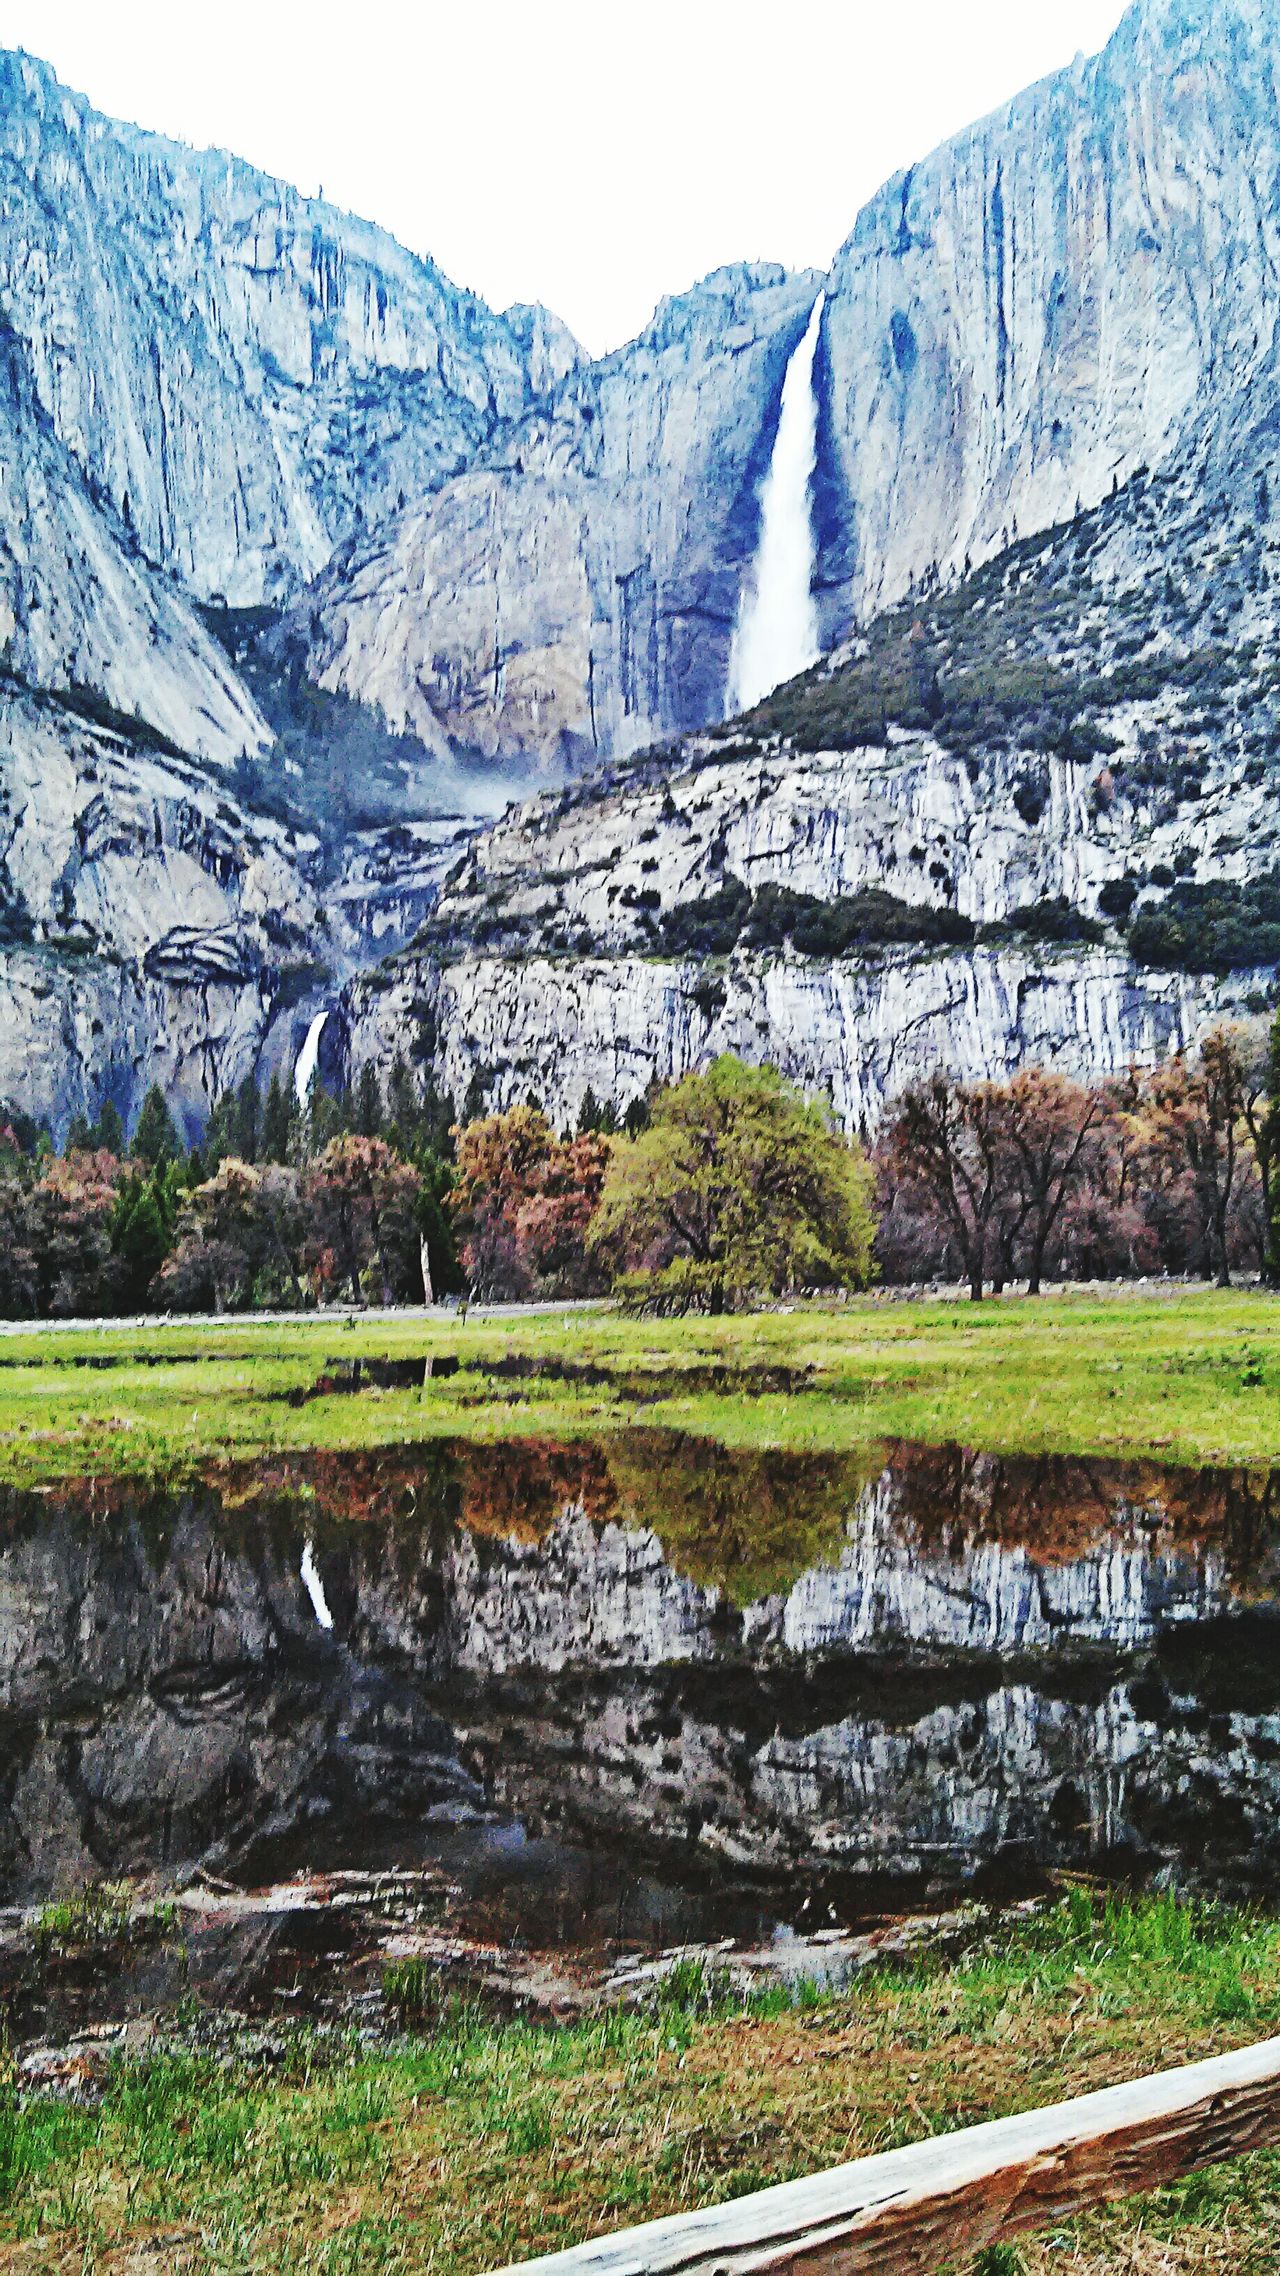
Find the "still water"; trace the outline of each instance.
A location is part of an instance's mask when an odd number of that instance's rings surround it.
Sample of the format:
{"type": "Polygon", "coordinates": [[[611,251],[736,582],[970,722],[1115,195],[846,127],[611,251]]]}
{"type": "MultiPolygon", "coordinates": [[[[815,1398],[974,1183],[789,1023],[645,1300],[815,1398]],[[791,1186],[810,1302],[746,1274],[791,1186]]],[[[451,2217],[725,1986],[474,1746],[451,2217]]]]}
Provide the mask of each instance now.
{"type": "Polygon", "coordinates": [[[229,1469],[174,1491],[85,1485],[0,1499],[0,1899],[13,1905],[100,1875],[210,1876],[246,1887],[305,1870],[433,1867],[445,1874],[470,1925],[531,1943],[675,1938],[845,1919],[962,1890],[1027,1886],[1062,1866],[1264,1895],[1280,1883],[1280,1474],[992,1457],[906,1446],[855,1459],[745,1454],[655,1431],[594,1445],[447,1445],[229,1469]]]}

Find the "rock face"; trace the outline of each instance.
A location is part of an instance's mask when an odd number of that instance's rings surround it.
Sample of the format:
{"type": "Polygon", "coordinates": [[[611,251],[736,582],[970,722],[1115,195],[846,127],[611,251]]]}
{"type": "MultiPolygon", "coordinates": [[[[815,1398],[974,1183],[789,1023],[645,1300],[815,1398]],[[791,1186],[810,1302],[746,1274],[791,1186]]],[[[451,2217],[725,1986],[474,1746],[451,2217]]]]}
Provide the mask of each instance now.
{"type": "Polygon", "coordinates": [[[723,270],[660,308],[647,332],[617,354],[568,376],[549,400],[506,428],[467,470],[365,544],[345,548],[308,601],[312,616],[310,668],[323,684],[380,706],[394,727],[559,773],[723,715],[732,627],[757,528],[756,494],[775,430],[782,377],[821,281],[759,264],[723,270]]]}
{"type": "Polygon", "coordinates": [[[38,399],[57,436],[97,482],[142,546],[198,596],[248,604],[287,591],[322,568],[339,539],[434,487],[580,357],[574,342],[545,310],[521,309],[502,319],[379,230],[264,175],[224,152],[198,152],[101,117],[31,56],[0,56],[0,288],[9,322],[29,348],[38,399]]]}
{"type": "Polygon", "coordinates": [[[54,433],[35,392],[28,351],[10,328],[0,326],[0,519],[5,535],[0,553],[0,656],[7,679],[29,687],[91,691],[128,718],[138,714],[163,738],[185,751],[219,763],[262,750],[271,742],[267,728],[221,652],[171,585],[141,559],[126,527],[92,495],[81,467],[54,433]]]}
{"type": "Polygon", "coordinates": [[[1124,913],[1158,916],[1175,885],[1252,887],[1276,869],[1280,693],[1270,669],[1280,528],[1274,280],[1280,260],[1280,0],[1137,0],[1105,54],[1042,83],[886,186],[859,218],[828,279],[739,265],[664,303],[641,338],[594,365],[542,308],[493,313],[378,231],[244,167],[101,119],[28,56],[0,58],[0,641],[3,670],[0,1091],[55,1117],[160,1075],[192,1118],[223,1083],[286,1055],[297,1019],[347,993],[330,1033],[351,1067],[418,1043],[452,1090],[506,1101],[535,1086],[567,1114],[589,1086],[617,1100],[726,1046],[775,1060],[867,1121],[902,1078],[942,1059],[971,1075],[1039,1056],[1093,1076],[1190,1041],[1216,1006],[1265,994],[1247,943],[1158,958],[1124,913]],[[589,793],[523,806],[475,845],[411,787],[431,771],[421,747],[406,759],[400,835],[350,801],[352,844],[315,846],[326,817],[291,805],[233,619],[192,605],[215,597],[274,606],[260,640],[281,685],[373,706],[451,768],[477,755],[516,782],[595,769],[589,793]],[[814,509],[827,665],[727,744],[702,738],[722,712],[733,627],[751,573],[784,373],[821,287],[814,509]],[[774,892],[834,905],[870,891],[922,916],[915,949],[802,952],[788,930],[690,941],[687,910],[774,892]],[[1053,902],[1073,919],[1050,947],[1021,918],[1053,902]],[[908,593],[897,649],[871,611],[908,593]]]}
{"type": "Polygon", "coordinates": [[[159,1081],[193,1142],[223,1088],[278,1064],[288,1075],[314,1007],[345,975],[402,944],[433,906],[441,875],[456,860],[457,820],[360,833],[335,862],[314,835],[253,812],[223,775],[122,728],[113,730],[54,697],[12,685],[0,691],[0,731],[6,755],[0,790],[0,1099],[18,1100],[61,1135],[75,1112],[95,1114],[109,1097],[130,1127],[151,1080],[159,1081]]]}
{"type": "Polygon", "coordinates": [[[1154,1063],[1193,1042],[1219,998],[1213,983],[1137,971],[1125,956],[1100,952],[1048,955],[1023,950],[830,963],[777,955],[735,954],[723,974],[709,975],[699,962],[663,963],[647,959],[465,958],[442,968],[410,956],[383,974],[353,981],[344,999],[350,1071],[370,1060],[383,1068],[427,1036],[438,1083],[455,1100],[480,1097],[495,1112],[537,1095],[558,1127],[574,1125],[588,1089],[623,1109],[656,1082],[674,1081],[726,1051],[775,1066],[810,1092],[827,1096],[847,1126],[873,1130],[896,1092],[945,1064],[967,1079],[1001,1079],[1027,1064],[1049,1064],[1089,1081],[1154,1063]]]}
{"type": "Polygon", "coordinates": [[[751,1876],[790,1890],[852,1879],[952,1889],[989,1867],[1090,1869],[1114,1861],[1222,1890],[1265,1887],[1276,1860],[1274,1485],[1236,1473],[1166,1474],[1079,1462],[1022,1463],[909,1449],[861,1484],[830,1463],[792,1460],[786,1506],[826,1511],[827,1553],[803,1553],[792,1576],[732,1596],[706,1570],[708,1538],[673,1533],[670,1459],[637,1483],[627,1450],[561,1449],[553,1482],[544,1445],[505,1447],[487,1482],[508,1495],[524,1460],[520,1525],[484,1506],[482,1450],[405,1451],[382,1471],[323,1457],[305,1502],[240,1478],[227,1499],[202,1486],[169,1496],[120,1491],[87,1522],[72,1498],[10,1496],[0,1516],[0,1894],[36,1898],[86,1875],[206,1867],[245,1874],[272,1843],[315,1865],[357,1820],[363,1840],[412,1861],[432,1825],[481,1810],[633,1862],[751,1876]],[[309,1538],[334,1626],[319,1628],[300,1571],[309,1538]],[[439,1493],[464,1515],[423,1524],[439,1493]]]}
{"type": "Polygon", "coordinates": [[[996,553],[1014,537],[1059,523],[1206,428],[1221,431],[1275,365],[1275,270],[1280,247],[1280,142],[1274,90],[1280,19],[1273,0],[1136,0],[1104,54],[1045,80],[886,185],[861,213],[831,272],[820,354],[822,582],[831,638],[936,564],[943,572],[996,553]]]}
{"type": "Polygon", "coordinates": [[[440,1084],[457,1100],[480,1092],[504,1108],[535,1089],[559,1123],[572,1122],[588,1089],[623,1108],[655,1079],[665,1083],[727,1051],[773,1063],[808,1089],[827,1094],[846,1123],[872,1127],[896,1091],[943,1064],[965,1077],[1003,1077],[1025,1063],[1053,1064],[1092,1081],[1189,1046],[1216,1010],[1266,985],[1266,975],[1239,974],[1227,987],[1202,974],[1140,970],[1118,940],[1052,946],[1017,935],[1018,913],[1058,903],[1094,921],[1102,894],[1138,869],[1246,878],[1278,857],[1270,784],[1228,779],[1173,807],[1139,777],[1102,805],[1092,794],[1095,767],[1037,757],[1039,810],[1015,803],[1028,771],[1026,753],[995,754],[978,769],[923,736],[896,734],[885,748],[810,753],[695,744],[675,763],[642,763],[608,788],[585,788],[533,800],[472,842],[444,888],[420,944],[349,986],[344,1003],[351,1070],[429,1045],[440,1084]],[[879,891],[927,918],[939,910],[1005,937],[961,948],[861,948],[841,957],[798,954],[781,928],[774,944],[728,939],[729,954],[663,952],[663,942],[737,891],[743,903],[779,887],[830,908],[879,891]]]}

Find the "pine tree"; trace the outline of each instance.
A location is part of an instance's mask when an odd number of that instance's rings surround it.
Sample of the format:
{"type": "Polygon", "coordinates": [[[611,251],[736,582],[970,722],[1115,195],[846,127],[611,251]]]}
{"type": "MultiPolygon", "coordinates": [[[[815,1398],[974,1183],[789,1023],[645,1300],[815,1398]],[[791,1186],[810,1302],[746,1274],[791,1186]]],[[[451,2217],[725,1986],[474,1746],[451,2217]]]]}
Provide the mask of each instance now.
{"type": "MultiPolygon", "coordinates": [[[[133,1136],[131,1151],[134,1157],[155,1166],[166,1164],[176,1158],[181,1150],[177,1131],[164,1096],[158,1086],[153,1084],[146,1095],[133,1136]]],[[[106,1113],[105,1108],[100,1123],[100,1130],[105,1127],[106,1113]]]]}
{"type": "Polygon", "coordinates": [[[576,1134],[580,1136],[589,1135],[615,1136],[619,1132],[619,1119],[612,1101],[599,1101],[589,1085],[584,1094],[576,1126],[576,1134]]]}
{"type": "Polygon", "coordinates": [[[633,1139],[638,1137],[649,1127],[651,1116],[649,1097],[644,1094],[638,1094],[628,1105],[623,1118],[623,1126],[627,1136],[633,1139]]]}
{"type": "Polygon", "coordinates": [[[282,1165],[289,1160],[293,1118],[290,1098],[277,1070],[271,1077],[262,1114],[261,1153],[264,1161],[282,1165]]]}
{"type": "Polygon", "coordinates": [[[388,1081],[387,1098],[387,1122],[389,1135],[402,1153],[410,1156],[423,1133],[424,1115],[423,1104],[412,1076],[401,1057],[397,1056],[393,1062],[388,1081]]]}
{"type": "Polygon", "coordinates": [[[169,1173],[163,1166],[155,1168],[149,1178],[132,1177],[120,1190],[112,1216],[110,1230],[111,1250],[117,1262],[119,1300],[126,1311],[142,1309],[151,1283],[168,1255],[172,1240],[173,1220],[166,1181],[169,1173]]]}
{"type": "Polygon", "coordinates": [[[246,1075],[236,1090],[230,1126],[233,1153],[239,1159],[251,1165],[259,1159],[261,1131],[261,1103],[256,1082],[252,1075],[246,1075]]]}
{"type": "Polygon", "coordinates": [[[123,1122],[113,1102],[107,1099],[100,1111],[93,1143],[96,1147],[104,1150],[119,1158],[125,1153],[125,1135],[123,1122]]]}
{"type": "Polygon", "coordinates": [[[370,1139],[380,1137],[383,1131],[383,1103],[376,1069],[372,1062],[366,1062],[361,1069],[357,1084],[354,1108],[354,1126],[357,1135],[370,1139]]]}

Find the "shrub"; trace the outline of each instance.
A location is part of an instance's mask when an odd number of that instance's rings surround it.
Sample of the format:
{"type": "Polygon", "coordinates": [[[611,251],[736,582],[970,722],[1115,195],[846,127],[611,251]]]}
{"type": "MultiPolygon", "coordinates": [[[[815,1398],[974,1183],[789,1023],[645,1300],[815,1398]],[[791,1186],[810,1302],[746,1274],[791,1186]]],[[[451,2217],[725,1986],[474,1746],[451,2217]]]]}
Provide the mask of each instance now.
{"type": "Polygon", "coordinates": [[[1135,960],[1148,965],[1222,977],[1231,972],[1280,963],[1280,870],[1274,870],[1244,883],[1221,880],[1199,884],[1170,876],[1170,890],[1158,906],[1138,910],[1129,929],[1129,949],[1135,960]]]}

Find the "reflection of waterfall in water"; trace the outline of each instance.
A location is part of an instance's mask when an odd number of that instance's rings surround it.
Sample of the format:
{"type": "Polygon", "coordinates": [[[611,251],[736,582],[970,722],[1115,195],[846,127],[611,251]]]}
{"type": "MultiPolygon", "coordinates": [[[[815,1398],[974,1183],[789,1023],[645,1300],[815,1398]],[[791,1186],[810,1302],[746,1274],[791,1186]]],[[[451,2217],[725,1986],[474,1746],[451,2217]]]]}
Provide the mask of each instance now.
{"type": "Polygon", "coordinates": [[[750,579],[743,589],[730,659],[728,705],[730,716],[752,706],[783,682],[808,668],[820,653],[812,588],[815,560],[811,491],[817,451],[817,405],[814,384],[814,364],[825,298],[818,295],[804,335],[790,359],[783,383],[778,426],[770,466],[762,491],[758,548],[750,579]]]}
{"type": "Polygon", "coordinates": [[[300,1570],[300,1576],[310,1598],[317,1622],[323,1629],[332,1630],[333,1618],[326,1599],[322,1579],[316,1564],[313,1543],[307,1538],[303,1548],[300,1570]]]}
{"type": "Polygon", "coordinates": [[[322,1010],[313,1017],[295,1065],[294,1078],[295,1094],[300,1107],[304,1107],[316,1072],[321,1036],[328,1017],[328,1010],[322,1010]]]}

